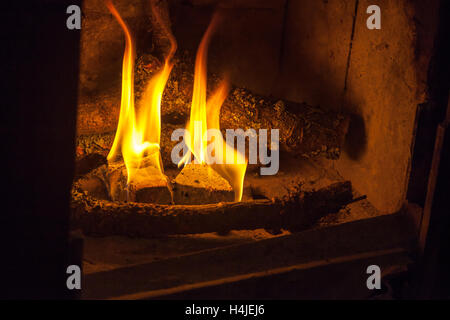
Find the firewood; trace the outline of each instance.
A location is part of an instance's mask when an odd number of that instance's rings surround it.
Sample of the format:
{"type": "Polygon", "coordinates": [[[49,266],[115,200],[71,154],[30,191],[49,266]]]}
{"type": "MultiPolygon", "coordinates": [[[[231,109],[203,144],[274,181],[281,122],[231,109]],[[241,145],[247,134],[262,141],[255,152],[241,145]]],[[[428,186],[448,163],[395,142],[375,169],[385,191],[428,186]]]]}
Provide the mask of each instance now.
{"type": "MultiPolygon", "coordinates": [[[[270,98],[255,94],[248,90],[234,87],[230,92],[221,109],[220,120],[221,129],[256,129],[279,129],[280,145],[281,150],[307,158],[322,156],[332,159],[337,159],[340,154],[342,145],[348,128],[349,118],[345,115],[310,106],[305,103],[296,103],[270,98]]],[[[161,107],[162,121],[161,144],[163,161],[165,165],[171,165],[170,156],[170,151],[177,142],[171,142],[171,134],[174,129],[184,127],[189,115],[193,81],[193,66],[188,57],[184,55],[178,57],[164,92],[161,107]]],[[[115,131],[118,119],[118,109],[120,105],[120,88],[116,88],[97,97],[80,97],[78,129],[78,135],[102,134],[115,131]]],[[[138,58],[136,68],[135,78],[137,106],[139,108],[139,100],[147,82],[154,73],[161,67],[161,63],[153,56],[146,54],[138,58]]],[[[209,75],[208,80],[208,91],[214,90],[220,78],[214,75],[209,75]]]]}
{"type": "Polygon", "coordinates": [[[186,205],[195,204],[203,204],[223,202],[232,202],[234,199],[234,193],[229,183],[210,167],[204,164],[196,164],[192,163],[186,165],[177,176],[174,181],[174,203],[186,205]]]}
{"type": "Polygon", "coordinates": [[[81,229],[87,234],[100,236],[113,235],[122,235],[136,237],[155,237],[174,234],[189,234],[211,232],[224,232],[228,230],[239,230],[265,228],[282,228],[295,231],[309,227],[328,213],[336,212],[352,198],[351,182],[347,181],[332,184],[317,190],[305,192],[301,191],[293,192],[286,199],[266,200],[254,200],[237,202],[197,205],[160,205],[154,204],[114,202],[94,199],[75,187],[72,192],[72,227],[81,229]]]}
{"type": "Polygon", "coordinates": [[[129,183],[127,169],[122,161],[101,166],[93,170],[79,179],[75,182],[76,186],[87,192],[87,194],[95,198],[100,199],[114,201],[132,201],[144,203],[173,204],[172,188],[168,179],[165,175],[155,168],[151,166],[144,166],[138,169],[134,173],[135,175],[129,183]]]}
{"type": "MultiPolygon", "coordinates": [[[[315,157],[321,155],[331,159],[338,159],[349,124],[349,117],[343,114],[310,106],[305,103],[296,103],[270,98],[255,94],[246,89],[233,87],[230,92],[221,109],[220,118],[220,125],[224,133],[226,129],[253,129],[257,131],[261,129],[279,129],[281,151],[285,151],[308,158],[315,157]]],[[[165,125],[169,128],[183,126],[189,117],[193,83],[193,65],[188,55],[179,56],[164,92],[161,109],[163,131],[165,125]]],[[[155,61],[151,55],[142,55],[139,60],[136,67],[139,77],[136,83],[137,91],[141,90],[154,71],[145,68],[147,61],[155,61]]],[[[216,88],[221,78],[212,73],[208,78],[208,94],[216,88]]],[[[170,140],[171,130],[166,130],[167,139],[170,140]]]]}
{"type": "Polygon", "coordinates": [[[108,191],[104,182],[101,178],[95,175],[89,174],[88,175],[81,177],[77,182],[80,188],[85,191],[88,195],[97,199],[107,200],[111,199],[110,198],[108,191]]]}
{"type": "Polygon", "coordinates": [[[117,163],[110,163],[99,170],[104,169],[105,184],[107,185],[111,196],[111,200],[116,201],[132,201],[146,203],[172,204],[172,198],[171,187],[167,177],[154,167],[144,165],[141,167],[133,169],[134,172],[132,180],[128,182],[128,173],[124,163],[121,162],[117,163]]]}

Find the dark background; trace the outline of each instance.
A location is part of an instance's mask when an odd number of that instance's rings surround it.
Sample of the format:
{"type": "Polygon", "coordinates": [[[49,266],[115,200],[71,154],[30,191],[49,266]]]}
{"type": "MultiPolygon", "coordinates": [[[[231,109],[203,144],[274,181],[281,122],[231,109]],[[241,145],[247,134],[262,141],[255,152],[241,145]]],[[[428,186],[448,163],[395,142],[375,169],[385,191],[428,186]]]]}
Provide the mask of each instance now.
{"type": "Polygon", "coordinates": [[[2,90],[0,127],[2,144],[2,205],[0,221],[2,239],[1,262],[3,271],[0,298],[68,298],[68,291],[65,285],[65,270],[69,261],[68,250],[69,198],[74,165],[74,145],[77,93],[80,31],[66,29],[66,8],[73,3],[81,6],[81,0],[62,1],[50,0],[46,1],[3,1],[0,6],[1,36],[0,58],[2,62],[1,85],[2,90]]]}

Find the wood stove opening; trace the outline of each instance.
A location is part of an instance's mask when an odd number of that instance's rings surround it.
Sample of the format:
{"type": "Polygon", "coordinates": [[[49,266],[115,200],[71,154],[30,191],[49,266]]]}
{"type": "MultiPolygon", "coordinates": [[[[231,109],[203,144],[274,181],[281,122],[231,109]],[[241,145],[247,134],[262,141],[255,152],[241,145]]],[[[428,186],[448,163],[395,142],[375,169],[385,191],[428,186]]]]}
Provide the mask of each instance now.
{"type": "MultiPolygon", "coordinates": [[[[144,290],[168,289],[179,285],[161,277],[159,286],[149,288],[144,286],[125,292],[96,287],[109,272],[121,272],[121,268],[145,265],[159,270],[158,260],[182,259],[182,266],[192,271],[192,264],[218,256],[228,263],[252,250],[256,252],[247,270],[240,265],[232,272],[221,270],[219,276],[211,274],[192,282],[263,271],[262,252],[281,244],[299,250],[302,261],[378,249],[392,249],[400,243],[409,243],[411,235],[407,223],[395,215],[405,207],[417,107],[426,100],[426,73],[431,55],[434,25],[429,23],[437,13],[437,3],[425,8],[413,1],[382,2],[382,29],[371,30],[366,27],[368,1],[265,1],[170,0],[166,1],[116,1],[108,5],[98,0],[84,0],[77,128],[76,173],[72,195],[72,228],[83,230],[85,239],[84,269],[92,285],[86,296],[118,296],[144,290]],[[245,150],[238,150],[239,136],[227,145],[225,129],[242,129],[245,150]],[[214,137],[214,142],[224,141],[209,154],[207,128],[223,133],[214,137]],[[219,154],[229,154],[236,162],[212,164],[207,160],[219,154]],[[188,151],[190,161],[175,151],[182,138],[187,143],[176,151],[188,151]],[[379,217],[375,224],[344,224],[379,217]],[[334,243],[336,250],[326,250],[316,243],[334,243]],[[303,250],[294,246],[296,240],[304,240],[303,250]],[[185,129],[175,140],[172,134],[178,129],[185,129]],[[347,234],[341,244],[335,237],[347,234]],[[256,155],[252,154],[251,143],[256,145],[256,155]],[[386,232],[397,233],[386,238],[386,232]]],[[[270,264],[271,269],[299,262],[282,260],[270,264]]],[[[172,277],[189,277],[174,268],[172,277]]]]}

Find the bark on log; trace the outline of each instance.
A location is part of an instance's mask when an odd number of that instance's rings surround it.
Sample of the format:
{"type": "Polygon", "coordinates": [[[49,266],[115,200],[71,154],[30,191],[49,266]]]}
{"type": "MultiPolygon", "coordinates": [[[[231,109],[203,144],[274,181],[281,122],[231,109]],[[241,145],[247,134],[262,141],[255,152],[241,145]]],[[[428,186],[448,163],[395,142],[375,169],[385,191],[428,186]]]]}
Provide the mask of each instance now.
{"type": "MultiPolygon", "coordinates": [[[[295,103],[278,100],[257,95],[243,88],[232,88],[221,109],[220,120],[222,129],[276,129],[280,130],[280,149],[307,158],[323,155],[331,159],[335,159],[339,157],[341,149],[348,127],[348,117],[339,113],[327,111],[305,104],[295,103]]],[[[193,81],[193,64],[188,56],[183,55],[178,57],[164,92],[161,109],[162,121],[161,146],[165,165],[170,164],[170,151],[177,142],[171,142],[171,134],[174,129],[184,127],[189,115],[193,81]]],[[[120,103],[120,88],[115,88],[95,98],[81,97],[79,107],[78,135],[102,134],[115,131],[117,123],[120,103]]],[[[139,105],[139,100],[146,83],[155,72],[161,67],[161,63],[153,56],[147,54],[139,57],[136,67],[135,79],[137,108],[139,105]]],[[[216,87],[220,79],[214,75],[209,75],[208,80],[208,89],[209,93],[216,87]]]]}
{"type": "Polygon", "coordinates": [[[332,184],[322,189],[311,192],[304,192],[292,193],[289,198],[282,200],[256,200],[234,203],[224,203],[201,205],[163,205],[132,203],[119,203],[102,200],[96,200],[75,189],[72,192],[72,228],[81,228],[86,234],[101,236],[114,235],[122,235],[136,237],[154,237],[175,234],[189,234],[211,232],[225,232],[231,230],[237,230],[267,228],[282,228],[295,231],[307,228],[328,213],[336,212],[352,198],[351,182],[346,181],[332,184]]]}
{"type": "MultiPolygon", "coordinates": [[[[223,131],[227,129],[260,129],[279,129],[280,143],[281,150],[308,158],[323,155],[331,159],[338,159],[346,135],[349,123],[349,117],[343,114],[325,110],[302,103],[295,103],[267,97],[253,93],[249,90],[242,88],[232,87],[221,109],[220,116],[220,125],[223,131]]],[[[170,127],[185,124],[188,119],[193,87],[193,74],[194,66],[189,56],[184,55],[180,57],[175,65],[163,96],[161,111],[162,115],[162,125],[170,127]]],[[[152,73],[144,73],[146,61],[152,61],[151,56],[145,55],[140,58],[137,68],[141,75],[137,83],[142,87],[152,73]]],[[[208,94],[212,93],[222,79],[214,74],[208,74],[208,94]]]]}

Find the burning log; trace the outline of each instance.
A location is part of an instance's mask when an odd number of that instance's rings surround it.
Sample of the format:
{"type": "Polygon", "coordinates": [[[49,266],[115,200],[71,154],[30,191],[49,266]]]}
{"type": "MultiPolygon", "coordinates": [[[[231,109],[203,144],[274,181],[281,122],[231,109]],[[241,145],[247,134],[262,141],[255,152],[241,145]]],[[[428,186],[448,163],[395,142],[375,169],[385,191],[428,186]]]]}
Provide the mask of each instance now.
{"type": "Polygon", "coordinates": [[[336,212],[352,198],[351,184],[347,181],[332,184],[313,192],[294,192],[287,199],[267,200],[255,200],[239,202],[198,205],[163,205],[136,203],[120,203],[102,200],[97,200],[79,191],[74,189],[72,195],[72,227],[80,228],[87,234],[100,236],[113,235],[123,235],[135,237],[154,237],[175,234],[189,234],[211,232],[225,232],[229,230],[243,230],[263,228],[282,228],[295,231],[309,227],[325,215],[331,212],[336,212]]]}
{"type": "MultiPolygon", "coordinates": [[[[304,103],[293,103],[261,96],[242,88],[233,88],[222,106],[220,113],[220,127],[224,129],[253,129],[257,130],[262,129],[279,129],[280,144],[281,150],[308,158],[323,155],[331,159],[335,159],[339,157],[342,145],[348,128],[349,118],[345,115],[310,106],[304,103]]],[[[181,63],[176,65],[163,97],[162,110],[162,121],[164,125],[176,125],[185,122],[189,113],[192,84],[192,77],[187,69],[186,64],[181,63]]],[[[212,75],[209,87],[214,89],[220,80],[212,75]]]]}
{"type": "Polygon", "coordinates": [[[196,164],[187,164],[177,176],[174,181],[174,200],[175,204],[181,204],[185,205],[196,204],[203,204],[225,202],[232,202],[234,198],[234,193],[229,183],[210,167],[206,165],[196,164]]]}
{"type": "Polygon", "coordinates": [[[114,201],[133,201],[145,203],[171,204],[173,203],[172,198],[171,186],[167,178],[157,169],[151,166],[144,166],[134,170],[133,179],[129,182],[127,181],[128,173],[124,163],[121,162],[116,164],[107,164],[109,165],[98,169],[104,172],[105,179],[105,183],[108,187],[111,198],[114,201]]]}
{"type": "MultiPolygon", "coordinates": [[[[256,130],[261,129],[280,129],[280,145],[282,150],[309,158],[320,154],[332,159],[338,158],[340,154],[340,149],[348,129],[349,118],[345,115],[310,106],[305,103],[296,103],[270,98],[255,94],[248,90],[236,87],[231,90],[220,111],[220,127],[224,129],[235,129],[240,128],[244,130],[251,128],[256,130]]],[[[163,96],[162,109],[162,125],[184,125],[189,115],[193,84],[193,66],[188,56],[181,56],[175,64],[163,96]]],[[[143,86],[148,78],[154,71],[146,68],[149,64],[154,65],[154,58],[149,55],[142,55],[136,65],[138,77],[136,84],[138,89],[143,86]]],[[[214,75],[208,75],[208,93],[212,92],[218,85],[221,79],[214,75]]]]}
{"type": "MultiPolygon", "coordinates": [[[[233,88],[222,106],[220,113],[220,127],[224,129],[259,129],[280,129],[280,144],[281,150],[308,158],[323,155],[331,159],[338,159],[341,149],[348,128],[349,118],[345,115],[310,106],[304,103],[294,103],[261,96],[242,88],[233,88]]],[[[188,57],[182,56],[175,65],[163,96],[162,109],[162,123],[170,128],[174,126],[184,125],[189,115],[193,83],[192,67],[188,57]]],[[[145,67],[154,60],[150,55],[144,55],[139,60],[137,66],[137,73],[139,77],[137,81],[137,87],[143,86],[146,80],[152,72],[145,67]]],[[[216,88],[220,80],[216,75],[210,75],[208,85],[209,93],[216,88]]],[[[161,137],[165,141],[170,141],[171,130],[166,130],[167,137],[161,137]]]]}
{"type": "MultiPolygon", "coordinates": [[[[244,185],[243,202],[231,202],[197,205],[163,205],[131,202],[130,203],[107,201],[85,191],[78,180],[74,185],[72,192],[72,218],[74,227],[83,229],[85,233],[103,236],[110,235],[121,235],[150,237],[181,233],[224,232],[231,230],[266,228],[272,230],[283,228],[291,230],[298,230],[309,227],[327,214],[336,212],[344,205],[350,202],[353,197],[351,183],[343,179],[336,173],[311,160],[285,159],[286,165],[277,176],[247,176],[244,185]]],[[[175,178],[177,172],[169,170],[165,174],[175,178]]]]}
{"type": "MultiPolygon", "coordinates": [[[[295,103],[269,98],[254,94],[248,90],[241,88],[233,88],[222,106],[220,114],[220,127],[224,129],[256,129],[279,129],[280,145],[281,150],[307,158],[322,156],[332,159],[337,159],[340,154],[342,145],[348,128],[349,118],[345,115],[310,106],[304,103],[295,103]]],[[[161,147],[164,165],[171,165],[170,154],[172,147],[178,142],[171,142],[172,131],[177,128],[183,128],[188,118],[192,94],[193,78],[193,67],[187,56],[178,57],[164,92],[161,107],[162,118],[161,147]]],[[[86,136],[115,130],[118,118],[118,109],[120,105],[120,90],[117,89],[94,99],[87,97],[82,97],[80,102],[79,109],[78,134],[86,136]]],[[[143,55],[138,59],[135,73],[136,83],[136,98],[141,97],[148,80],[162,66],[152,55],[143,55]]],[[[217,86],[219,78],[213,75],[208,77],[208,84],[209,92],[217,86]]]]}
{"type": "Polygon", "coordinates": [[[134,201],[144,203],[173,204],[172,188],[168,178],[155,168],[150,166],[144,166],[136,171],[132,180],[128,182],[127,168],[123,162],[119,162],[101,166],[82,177],[76,182],[77,186],[86,191],[88,195],[98,199],[116,201],[134,201]]]}

